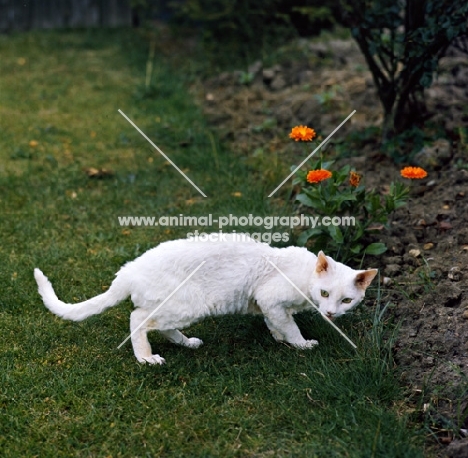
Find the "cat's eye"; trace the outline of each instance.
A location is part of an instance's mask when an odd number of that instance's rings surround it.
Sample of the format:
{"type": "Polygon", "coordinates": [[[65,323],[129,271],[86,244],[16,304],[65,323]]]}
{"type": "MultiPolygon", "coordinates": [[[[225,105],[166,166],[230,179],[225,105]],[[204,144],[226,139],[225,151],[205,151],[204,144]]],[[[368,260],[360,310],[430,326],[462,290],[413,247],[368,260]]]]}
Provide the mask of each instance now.
{"type": "Polygon", "coordinates": [[[323,290],[321,290],[321,296],[324,297],[329,297],[329,293],[327,291],[323,290]]]}
{"type": "Polygon", "coordinates": [[[352,299],[350,298],[345,298],[341,301],[344,303],[348,304],[352,302],[352,299]]]}

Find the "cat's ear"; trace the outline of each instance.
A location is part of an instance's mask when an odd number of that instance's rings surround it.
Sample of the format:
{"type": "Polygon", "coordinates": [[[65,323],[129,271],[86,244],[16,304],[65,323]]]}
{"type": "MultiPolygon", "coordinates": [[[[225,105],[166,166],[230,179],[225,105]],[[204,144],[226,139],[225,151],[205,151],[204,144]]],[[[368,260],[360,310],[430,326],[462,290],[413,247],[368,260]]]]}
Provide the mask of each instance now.
{"type": "Polygon", "coordinates": [[[365,290],[370,285],[372,281],[375,277],[377,275],[378,271],[377,269],[368,269],[370,270],[362,271],[357,274],[356,278],[355,279],[355,283],[358,288],[365,290]]]}
{"type": "Polygon", "coordinates": [[[317,273],[326,272],[329,268],[329,263],[323,251],[318,252],[318,257],[315,269],[317,273]]]}

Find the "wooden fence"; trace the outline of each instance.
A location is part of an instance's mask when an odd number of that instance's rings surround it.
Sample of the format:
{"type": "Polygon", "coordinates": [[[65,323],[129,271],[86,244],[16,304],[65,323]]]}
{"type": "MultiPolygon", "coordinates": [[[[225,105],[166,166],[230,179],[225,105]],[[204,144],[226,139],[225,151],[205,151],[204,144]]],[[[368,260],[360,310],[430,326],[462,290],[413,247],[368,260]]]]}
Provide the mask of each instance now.
{"type": "Polygon", "coordinates": [[[5,32],[17,30],[61,28],[98,27],[111,27],[130,26],[132,22],[132,11],[129,0],[22,0],[0,0],[0,32],[5,32]]]}

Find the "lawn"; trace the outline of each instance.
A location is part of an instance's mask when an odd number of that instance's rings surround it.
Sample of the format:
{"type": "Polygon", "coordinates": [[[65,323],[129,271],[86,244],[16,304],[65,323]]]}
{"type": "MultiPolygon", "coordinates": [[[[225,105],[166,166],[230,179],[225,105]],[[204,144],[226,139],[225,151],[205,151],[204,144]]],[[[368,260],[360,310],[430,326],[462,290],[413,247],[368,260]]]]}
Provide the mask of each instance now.
{"type": "Polygon", "coordinates": [[[306,314],[297,318],[305,336],[320,340],[319,348],[303,352],[275,342],[260,317],[226,317],[208,320],[187,330],[187,335],[202,338],[206,344],[198,350],[176,347],[156,334],[151,335],[152,345],[168,362],[162,367],[138,365],[129,343],[117,351],[129,328],[130,301],[81,323],[63,321],[44,309],[32,275],[34,267],[40,267],[53,283],[59,297],[67,302],[84,300],[106,290],[119,266],[161,242],[186,236],[187,227],[120,227],[118,215],[249,215],[287,214],[288,209],[280,200],[270,201],[265,197],[290,171],[280,169],[265,177],[227,149],[208,126],[187,88],[196,75],[190,72],[192,56],[185,55],[186,67],[175,67],[173,58],[156,49],[151,75],[147,73],[148,44],[133,31],[35,32],[0,37],[0,198],[1,206],[0,325],[2,336],[0,343],[0,452],[1,456],[246,457],[283,456],[314,457],[416,457],[424,455],[424,430],[411,418],[404,394],[393,372],[390,350],[392,327],[374,317],[374,308],[383,307],[375,287],[365,305],[337,323],[359,345],[356,352],[318,317],[306,314]],[[117,111],[121,108],[209,197],[203,198],[117,111]]]}

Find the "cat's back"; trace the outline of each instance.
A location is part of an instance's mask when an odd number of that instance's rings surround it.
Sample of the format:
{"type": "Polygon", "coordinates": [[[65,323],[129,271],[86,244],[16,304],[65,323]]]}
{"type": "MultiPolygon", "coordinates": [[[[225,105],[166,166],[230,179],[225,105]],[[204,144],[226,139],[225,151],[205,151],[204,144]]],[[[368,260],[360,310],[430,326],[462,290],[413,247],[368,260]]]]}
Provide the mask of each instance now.
{"type": "Polygon", "coordinates": [[[257,242],[252,239],[244,238],[239,234],[214,234],[218,236],[207,240],[193,238],[189,239],[181,239],[164,242],[148,251],[132,262],[126,265],[146,269],[163,268],[173,270],[193,270],[204,261],[204,268],[214,269],[224,267],[234,268],[236,264],[251,265],[271,254],[276,250],[265,243],[257,242]]]}

